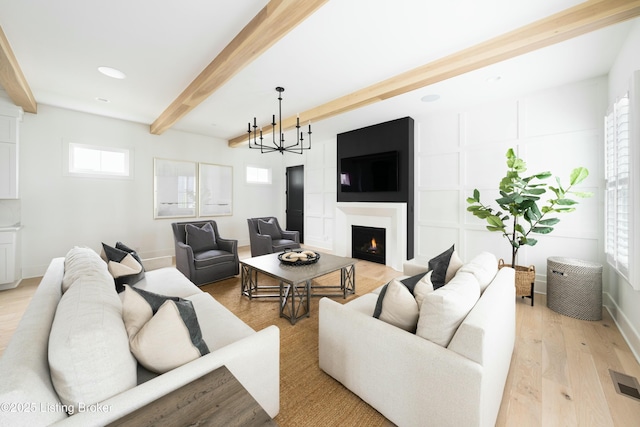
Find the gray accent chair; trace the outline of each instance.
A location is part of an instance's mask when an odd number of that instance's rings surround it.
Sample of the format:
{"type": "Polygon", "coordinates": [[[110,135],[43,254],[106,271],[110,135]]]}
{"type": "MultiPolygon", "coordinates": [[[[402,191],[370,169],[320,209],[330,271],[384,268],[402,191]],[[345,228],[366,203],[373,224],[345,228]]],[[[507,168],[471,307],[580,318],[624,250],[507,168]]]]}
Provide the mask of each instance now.
{"type": "Polygon", "coordinates": [[[204,221],[182,222],[172,223],[175,244],[176,268],[197,286],[235,276],[239,274],[238,240],[220,238],[216,222],[211,220],[204,221]],[[195,251],[187,243],[186,225],[190,224],[201,228],[208,223],[212,224],[217,248],[195,251]]]}
{"type": "Polygon", "coordinates": [[[247,219],[249,231],[250,243],[252,257],[273,253],[280,252],[287,248],[292,249],[300,248],[299,232],[283,230],[279,225],[276,217],[260,217],[258,218],[251,218],[247,219]],[[269,234],[261,234],[259,223],[261,220],[267,222],[272,220],[275,226],[275,233],[269,234]]]}

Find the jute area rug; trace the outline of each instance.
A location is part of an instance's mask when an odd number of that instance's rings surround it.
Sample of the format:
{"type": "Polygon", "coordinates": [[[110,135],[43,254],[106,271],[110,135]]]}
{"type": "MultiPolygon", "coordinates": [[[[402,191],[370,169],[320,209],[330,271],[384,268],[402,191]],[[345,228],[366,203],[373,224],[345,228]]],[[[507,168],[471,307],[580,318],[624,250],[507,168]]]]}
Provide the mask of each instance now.
{"type": "MultiPolygon", "coordinates": [[[[273,324],[280,328],[280,412],[274,419],[281,427],[320,426],[388,426],[392,425],[388,420],[337,381],[322,371],[318,364],[318,303],[320,298],[312,297],[310,307],[310,317],[301,319],[293,326],[288,320],[279,317],[278,299],[249,299],[240,294],[240,276],[200,287],[203,291],[207,292],[255,330],[260,330],[273,324]]],[[[368,292],[401,274],[385,266],[360,260],[356,265],[356,295],[345,299],[341,297],[331,297],[342,304],[368,292]]],[[[333,285],[341,283],[339,272],[334,272],[313,282],[318,285],[333,285]]],[[[277,285],[276,281],[264,275],[259,275],[259,285],[277,285]]]]}

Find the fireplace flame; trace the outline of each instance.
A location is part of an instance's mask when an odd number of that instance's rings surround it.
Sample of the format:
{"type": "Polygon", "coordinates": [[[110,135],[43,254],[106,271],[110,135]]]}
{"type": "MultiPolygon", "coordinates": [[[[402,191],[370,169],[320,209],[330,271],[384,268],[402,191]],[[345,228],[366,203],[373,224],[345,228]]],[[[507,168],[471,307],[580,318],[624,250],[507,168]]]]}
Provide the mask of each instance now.
{"type": "Polygon", "coordinates": [[[371,244],[370,249],[374,251],[377,251],[377,247],[375,238],[372,238],[371,240],[371,244]]]}

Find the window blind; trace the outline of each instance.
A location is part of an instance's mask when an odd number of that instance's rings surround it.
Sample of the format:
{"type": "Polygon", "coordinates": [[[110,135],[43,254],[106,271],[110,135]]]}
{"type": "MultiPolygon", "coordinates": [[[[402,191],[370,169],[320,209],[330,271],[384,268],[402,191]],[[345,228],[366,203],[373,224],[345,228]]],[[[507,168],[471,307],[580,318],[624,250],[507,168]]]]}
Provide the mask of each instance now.
{"type": "Polygon", "coordinates": [[[631,164],[630,149],[630,114],[629,95],[627,93],[615,103],[605,118],[605,176],[606,182],[605,193],[605,246],[608,262],[618,270],[625,278],[629,279],[630,200],[630,168],[631,164]]]}

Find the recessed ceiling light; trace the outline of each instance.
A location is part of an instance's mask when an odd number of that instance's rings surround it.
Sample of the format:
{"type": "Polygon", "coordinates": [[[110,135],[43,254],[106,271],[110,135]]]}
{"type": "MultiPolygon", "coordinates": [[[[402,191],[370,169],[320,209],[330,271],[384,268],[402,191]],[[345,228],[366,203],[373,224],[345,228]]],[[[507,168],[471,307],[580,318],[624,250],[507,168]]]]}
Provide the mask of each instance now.
{"type": "Polygon", "coordinates": [[[430,94],[422,97],[421,100],[423,102],[434,102],[440,99],[440,95],[436,94],[430,94]]]}
{"type": "Polygon", "coordinates": [[[98,66],[98,71],[107,76],[118,79],[122,79],[126,78],[126,74],[121,71],[117,69],[109,67],[103,66],[99,67],[98,66]]]}
{"type": "Polygon", "coordinates": [[[110,102],[111,101],[105,98],[100,97],[96,97],[95,99],[100,102],[107,103],[108,103],[110,102]]]}

